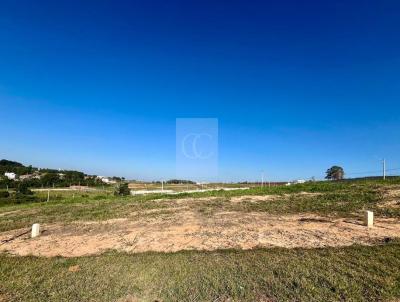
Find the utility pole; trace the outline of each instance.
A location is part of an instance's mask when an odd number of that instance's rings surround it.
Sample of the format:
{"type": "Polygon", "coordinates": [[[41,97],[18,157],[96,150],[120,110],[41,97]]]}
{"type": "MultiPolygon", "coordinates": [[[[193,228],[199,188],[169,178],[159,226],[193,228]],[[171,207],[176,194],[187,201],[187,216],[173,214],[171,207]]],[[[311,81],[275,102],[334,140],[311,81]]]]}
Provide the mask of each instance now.
{"type": "Polygon", "coordinates": [[[386,160],[384,159],[382,160],[383,170],[383,180],[387,179],[386,178],[386,160]]]}
{"type": "Polygon", "coordinates": [[[261,185],[263,188],[264,184],[264,171],[262,171],[261,180],[261,185]]]}

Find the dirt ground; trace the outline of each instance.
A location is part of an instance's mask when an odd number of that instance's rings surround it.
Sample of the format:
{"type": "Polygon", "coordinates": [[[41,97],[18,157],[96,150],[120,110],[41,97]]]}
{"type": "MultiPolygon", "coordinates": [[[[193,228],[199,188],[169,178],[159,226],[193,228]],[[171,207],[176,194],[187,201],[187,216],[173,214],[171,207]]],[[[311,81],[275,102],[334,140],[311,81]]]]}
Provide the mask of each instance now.
{"type": "Polygon", "coordinates": [[[400,208],[400,189],[393,189],[395,190],[391,190],[387,191],[385,195],[382,203],[377,206],[379,206],[385,208],[400,208]]]}
{"type": "MultiPolygon", "coordinates": [[[[115,219],[99,222],[76,222],[68,224],[45,224],[41,226],[41,236],[33,239],[29,238],[29,229],[21,229],[0,233],[0,252],[7,252],[18,255],[57,256],[72,257],[97,254],[109,250],[116,250],[130,252],[144,252],[148,251],[171,252],[182,250],[210,250],[236,248],[241,249],[251,249],[257,247],[282,247],[289,248],[302,247],[311,248],[331,246],[345,246],[357,243],[366,245],[389,240],[395,237],[400,237],[400,221],[393,219],[375,219],[375,227],[369,228],[362,225],[362,221],[351,219],[337,219],[308,214],[300,215],[275,216],[264,213],[256,212],[249,213],[220,211],[208,216],[200,213],[181,201],[182,206],[144,211],[140,213],[133,213],[129,218],[115,219]]],[[[253,198],[259,201],[262,197],[267,202],[274,202],[272,197],[244,196],[230,201],[239,202],[253,198]]]]}
{"type": "Polygon", "coordinates": [[[277,201],[283,198],[281,197],[289,197],[294,195],[307,196],[309,196],[308,197],[321,195],[321,193],[316,193],[300,192],[302,193],[293,194],[273,195],[259,195],[261,196],[253,195],[245,195],[233,197],[229,200],[233,203],[248,202],[258,202],[277,201]]]}

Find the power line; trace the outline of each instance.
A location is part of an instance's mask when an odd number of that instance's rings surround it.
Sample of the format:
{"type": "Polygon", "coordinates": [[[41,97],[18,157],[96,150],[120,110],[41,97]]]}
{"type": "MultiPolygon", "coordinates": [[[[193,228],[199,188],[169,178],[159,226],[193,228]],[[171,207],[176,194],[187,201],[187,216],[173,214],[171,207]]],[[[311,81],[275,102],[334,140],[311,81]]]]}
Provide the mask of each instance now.
{"type": "MultiPolygon", "coordinates": [[[[363,174],[379,173],[383,172],[381,171],[383,170],[376,170],[374,171],[358,172],[344,173],[347,175],[363,174]]],[[[394,168],[390,169],[385,169],[385,171],[395,171],[400,170],[400,168],[394,168]]]]}

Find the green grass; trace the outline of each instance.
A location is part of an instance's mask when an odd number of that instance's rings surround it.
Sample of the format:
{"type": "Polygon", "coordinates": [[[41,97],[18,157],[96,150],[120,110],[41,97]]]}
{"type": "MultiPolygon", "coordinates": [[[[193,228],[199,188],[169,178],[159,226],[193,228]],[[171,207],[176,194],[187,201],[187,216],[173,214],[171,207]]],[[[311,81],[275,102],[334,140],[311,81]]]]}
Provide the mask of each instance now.
{"type": "Polygon", "coordinates": [[[313,213],[332,216],[335,215],[342,217],[355,216],[359,215],[361,211],[369,209],[370,210],[376,209],[376,204],[383,198],[378,190],[367,190],[349,192],[345,191],[335,192],[329,192],[314,196],[302,195],[303,194],[282,196],[279,201],[268,202],[260,201],[247,201],[229,206],[232,210],[253,212],[258,211],[267,212],[273,214],[286,214],[309,213],[313,213]]]}
{"type": "Polygon", "coordinates": [[[234,301],[380,301],[400,298],[400,242],[395,241],[384,245],[370,247],[356,246],[341,248],[317,249],[259,249],[248,251],[236,251],[232,250],[208,252],[200,252],[190,251],[166,254],[158,253],[129,254],[113,252],[94,257],[66,258],[47,258],[0,256],[0,292],[11,301],[115,301],[120,298],[133,297],[140,301],[226,301],[230,298],[234,301]],[[68,267],[79,264],[80,271],[70,272],[68,267]]]}
{"type": "MultiPolygon", "coordinates": [[[[156,194],[137,196],[117,197],[110,194],[93,192],[89,193],[79,193],[63,192],[53,193],[50,198],[50,202],[38,202],[18,204],[6,204],[0,207],[0,231],[28,227],[33,223],[39,223],[68,222],[76,220],[106,220],[106,219],[127,217],[135,211],[139,212],[144,210],[169,208],[176,206],[179,199],[186,198],[203,198],[203,202],[192,202],[188,201],[188,205],[209,216],[219,210],[241,211],[250,212],[259,211],[276,214],[314,213],[324,215],[333,215],[344,217],[361,215],[362,211],[367,209],[375,211],[377,215],[389,217],[400,217],[400,208],[383,208],[376,206],[383,200],[384,192],[391,188],[399,188],[399,182],[397,178],[389,181],[323,182],[309,183],[289,186],[254,188],[248,190],[230,191],[216,191],[174,195],[156,194]],[[229,202],[230,198],[243,195],[279,195],[279,200],[272,202],[245,202],[234,204],[229,202]],[[295,194],[300,192],[321,193],[317,195],[309,195],[295,194]],[[211,199],[207,200],[207,197],[217,197],[217,199],[211,199]]],[[[38,200],[43,200],[47,193],[37,193],[38,200]]]]}
{"type": "MultiPolygon", "coordinates": [[[[75,258],[64,258],[18,257],[0,253],[0,301],[119,301],[199,301],[393,301],[400,298],[400,241],[397,240],[373,246],[356,246],[337,248],[311,249],[258,249],[245,251],[231,250],[207,252],[185,251],[174,253],[153,253],[129,254],[112,251],[101,255],[75,258]],[[71,273],[68,267],[78,265],[81,270],[71,273]]],[[[78,220],[100,220],[137,215],[169,215],[168,209],[185,205],[208,217],[212,217],[216,211],[264,212],[279,215],[301,213],[311,213],[335,215],[343,217],[358,215],[365,209],[373,209],[377,216],[400,217],[400,210],[396,208],[382,208],[377,205],[382,202],[386,191],[399,188],[399,178],[388,181],[324,182],[304,184],[286,187],[254,188],[244,191],[222,191],[174,195],[157,194],[142,196],[116,197],[106,193],[85,193],[72,195],[69,191],[50,196],[50,202],[33,202],[21,204],[3,204],[0,208],[0,231],[28,227],[33,223],[60,223],[78,220]],[[242,195],[276,195],[276,200],[268,202],[257,201],[236,203],[230,202],[230,198],[242,195]],[[143,211],[160,208],[160,211],[147,214],[143,211]],[[301,192],[318,193],[313,195],[295,194],[301,192]],[[183,205],[180,198],[187,198],[183,205]]],[[[37,197],[42,200],[46,193],[38,193],[37,197]]]]}

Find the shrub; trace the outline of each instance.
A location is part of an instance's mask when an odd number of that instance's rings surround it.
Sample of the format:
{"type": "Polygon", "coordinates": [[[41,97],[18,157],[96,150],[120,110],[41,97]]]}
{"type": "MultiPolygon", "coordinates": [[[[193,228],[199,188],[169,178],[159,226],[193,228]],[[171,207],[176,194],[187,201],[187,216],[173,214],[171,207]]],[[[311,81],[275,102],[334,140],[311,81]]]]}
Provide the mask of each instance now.
{"type": "Polygon", "coordinates": [[[8,198],[10,195],[8,191],[0,191],[0,198],[8,198]]]}
{"type": "Polygon", "coordinates": [[[128,186],[128,183],[120,182],[122,183],[117,184],[114,190],[114,195],[119,196],[125,196],[130,195],[130,190],[128,186]]]}
{"type": "Polygon", "coordinates": [[[32,195],[28,194],[24,194],[16,192],[14,196],[14,203],[20,204],[23,203],[34,202],[38,201],[36,197],[32,195]]]}
{"type": "Polygon", "coordinates": [[[27,183],[22,181],[23,182],[19,182],[16,187],[16,192],[17,194],[28,195],[33,195],[33,193],[29,188],[27,183]]]}

